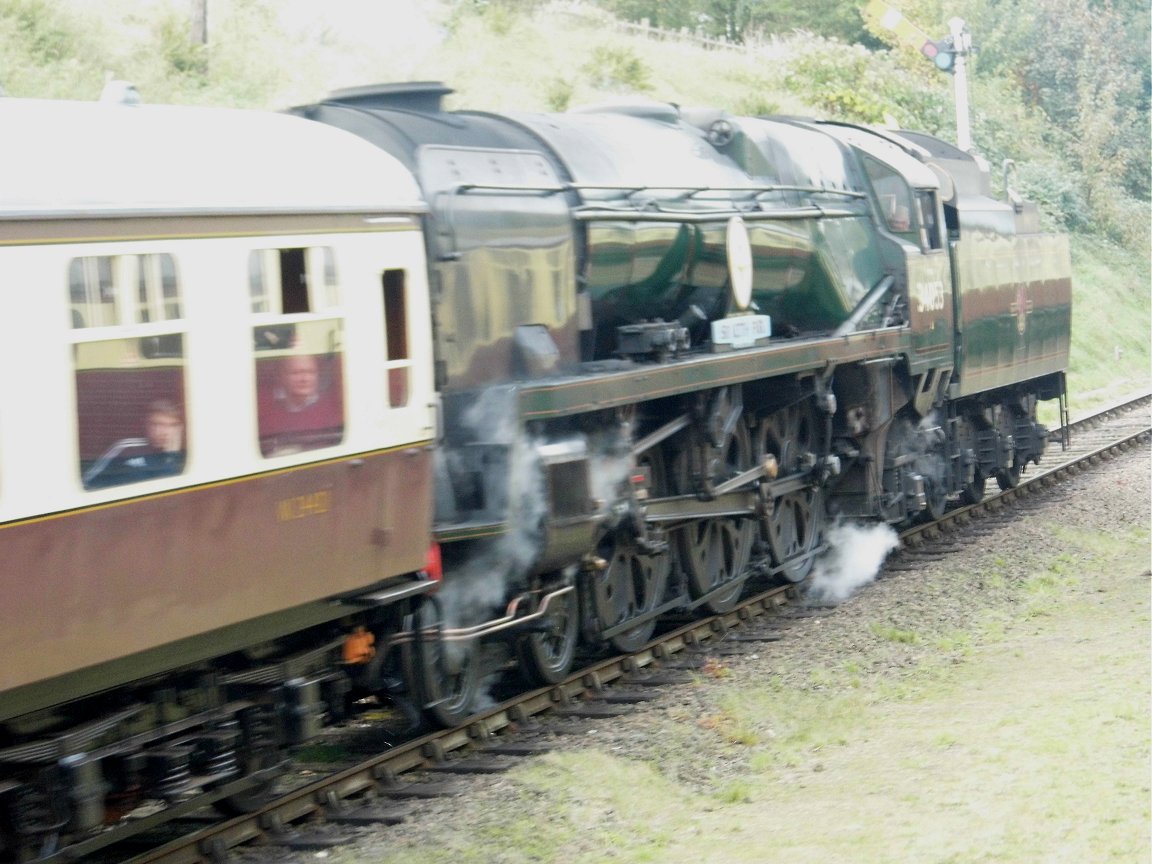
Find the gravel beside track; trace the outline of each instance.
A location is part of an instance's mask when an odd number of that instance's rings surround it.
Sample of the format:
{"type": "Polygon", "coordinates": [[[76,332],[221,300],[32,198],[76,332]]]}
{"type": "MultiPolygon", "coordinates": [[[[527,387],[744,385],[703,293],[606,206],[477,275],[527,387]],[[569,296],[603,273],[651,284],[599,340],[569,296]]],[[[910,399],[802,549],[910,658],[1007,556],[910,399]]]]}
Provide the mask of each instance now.
{"type": "MultiPolygon", "coordinates": [[[[465,777],[460,795],[419,802],[419,816],[397,826],[360,828],[354,843],[321,852],[250,849],[235,853],[243,861],[417,862],[638,861],[725,860],[837,860],[833,845],[807,855],[784,831],[798,813],[784,801],[799,788],[802,817],[822,824],[843,801],[814,781],[830,763],[864,746],[845,725],[844,706],[897,704],[920,697],[925,676],[970,662],[971,655],[1033,656],[1053,634],[1042,632],[1045,602],[1120,603],[1119,619],[1100,618],[1122,653],[1135,645],[1146,661],[1148,636],[1148,555],[1121,563],[1108,557],[1119,546],[1148,550],[1150,449],[1144,444],[1011,509],[973,522],[938,551],[920,556],[900,552],[873,583],[834,610],[810,608],[786,621],[779,641],[742,644],[733,655],[713,650],[691,683],[664,687],[656,700],[638,705],[627,715],[590,724],[578,734],[551,734],[551,719],[524,733],[554,742],[558,752],[526,760],[506,775],[465,777]],[[748,720],[746,700],[770,700],[773,693],[827,710],[827,724],[811,716],[813,729],[799,734],[787,716],[748,720]],[[1071,592],[1072,602],[1043,599],[1057,589],[1071,592]],[[792,852],[772,855],[775,833],[792,852]],[[602,788],[587,784],[586,771],[603,778],[602,788]]],[[[1143,772],[1143,788],[1134,789],[1136,811],[1108,817],[1148,837],[1148,663],[1113,668],[1138,704],[1135,733],[1130,754],[1098,753],[1102,766],[1119,757],[1143,772]]],[[[939,824],[918,822],[917,838],[945,830],[940,849],[955,847],[954,799],[933,803],[934,788],[914,779],[876,794],[913,798],[941,817],[939,824]]],[[[1075,856],[1010,857],[1014,860],[1150,860],[1147,847],[1135,849],[1120,840],[1119,855],[1108,856],[1085,840],[1068,848],[1075,856]]],[[[910,848],[898,829],[891,848],[838,860],[997,861],[973,852],[907,858],[896,850],[910,848]]],[[[975,746],[974,737],[989,735],[995,753],[997,731],[949,725],[934,732],[941,747],[975,746]]],[[[1066,662],[1034,671],[1058,695],[1074,675],[1094,677],[1098,669],[1073,671],[1066,662]]],[[[1016,822],[1020,801],[987,795],[1003,809],[1005,824],[1016,822]]],[[[949,788],[945,794],[979,808],[982,792],[949,788]]],[[[928,697],[929,710],[936,700],[973,699],[972,693],[928,697]]],[[[1010,693],[976,694],[993,704],[1010,693]]],[[[1074,735],[1091,736],[1091,728],[1070,730],[1074,735]]],[[[891,722],[909,723],[898,710],[891,722]]]]}

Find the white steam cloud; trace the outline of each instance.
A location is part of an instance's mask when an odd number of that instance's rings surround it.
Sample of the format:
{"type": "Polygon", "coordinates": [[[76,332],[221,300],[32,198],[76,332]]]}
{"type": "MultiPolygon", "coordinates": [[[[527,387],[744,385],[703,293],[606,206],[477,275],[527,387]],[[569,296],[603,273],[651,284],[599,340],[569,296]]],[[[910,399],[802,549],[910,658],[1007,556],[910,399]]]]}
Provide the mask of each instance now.
{"type": "Polygon", "coordinates": [[[816,561],[807,595],[809,601],[839,604],[875,578],[888,554],[899,546],[899,536],[889,525],[881,523],[836,522],[829,530],[827,535],[829,551],[816,561]]]}
{"type": "Polygon", "coordinates": [[[474,624],[506,601],[510,585],[523,578],[540,551],[542,523],[547,507],[537,442],[526,437],[516,423],[513,390],[494,388],[484,394],[465,414],[463,420],[475,433],[477,440],[507,448],[507,463],[499,467],[507,472],[506,501],[492,503],[506,506],[509,531],[480,548],[459,574],[443,586],[440,598],[446,623],[451,627],[474,624]]]}

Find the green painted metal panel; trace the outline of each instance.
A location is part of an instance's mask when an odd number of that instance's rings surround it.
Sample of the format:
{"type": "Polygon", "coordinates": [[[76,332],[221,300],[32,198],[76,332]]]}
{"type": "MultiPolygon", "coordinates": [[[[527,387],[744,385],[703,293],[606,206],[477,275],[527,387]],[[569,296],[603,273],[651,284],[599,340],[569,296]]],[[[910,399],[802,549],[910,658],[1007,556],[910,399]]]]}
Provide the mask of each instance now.
{"type": "Polygon", "coordinates": [[[961,285],[957,306],[958,336],[956,362],[962,396],[1012,384],[1066,369],[1069,360],[1071,309],[1070,257],[1067,237],[1053,234],[1008,235],[970,230],[952,246],[961,285]]]}

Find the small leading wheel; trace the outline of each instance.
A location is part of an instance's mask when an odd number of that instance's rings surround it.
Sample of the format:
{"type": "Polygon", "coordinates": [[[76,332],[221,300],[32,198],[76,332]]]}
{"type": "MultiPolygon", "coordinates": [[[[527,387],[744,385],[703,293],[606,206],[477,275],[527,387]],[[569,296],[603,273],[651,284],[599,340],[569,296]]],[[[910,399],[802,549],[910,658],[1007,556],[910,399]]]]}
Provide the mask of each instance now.
{"type": "MultiPolygon", "coordinates": [[[[600,555],[607,563],[603,570],[591,574],[591,582],[594,611],[602,630],[607,630],[633,619],[642,617],[657,608],[664,595],[670,571],[669,555],[667,551],[652,555],[639,547],[634,540],[618,531],[605,538],[600,547],[600,555]]],[[[616,651],[630,653],[639,649],[651,638],[656,626],[656,618],[652,617],[634,627],[609,637],[607,641],[616,651]]]]}
{"type": "Polygon", "coordinates": [[[517,648],[522,670],[531,683],[541,685],[554,684],[562,680],[571,668],[579,638],[579,622],[577,592],[572,590],[559,596],[551,598],[541,622],[541,630],[529,634],[518,641],[517,648]]]}
{"type": "Polygon", "coordinates": [[[424,603],[419,612],[413,616],[415,639],[401,654],[408,678],[419,693],[424,713],[433,723],[446,728],[460,725],[471,713],[479,687],[481,658],[480,645],[475,641],[444,641],[436,635],[441,618],[438,605],[434,601],[424,603]]]}

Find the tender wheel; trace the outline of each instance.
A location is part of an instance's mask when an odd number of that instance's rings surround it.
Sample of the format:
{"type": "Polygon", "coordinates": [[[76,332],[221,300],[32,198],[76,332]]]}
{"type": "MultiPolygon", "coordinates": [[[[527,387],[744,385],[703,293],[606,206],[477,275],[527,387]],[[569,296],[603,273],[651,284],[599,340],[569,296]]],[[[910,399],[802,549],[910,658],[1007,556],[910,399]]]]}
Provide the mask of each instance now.
{"type": "MultiPolygon", "coordinates": [[[[815,560],[811,553],[822,543],[825,522],[825,503],[823,489],[810,487],[780,497],[773,502],[773,510],[764,527],[763,533],[771,554],[773,564],[781,578],[794,583],[803,581],[811,571],[815,560]]],[[[775,456],[782,477],[801,470],[803,460],[816,450],[816,421],[807,405],[793,405],[767,416],[756,428],[756,452],[758,460],[770,455],[775,456]]]]}
{"type": "MultiPolygon", "coordinates": [[[[691,597],[698,599],[731,583],[729,590],[722,590],[702,605],[713,614],[725,612],[735,607],[743,590],[742,576],[749,563],[757,531],[756,523],[752,518],[733,516],[698,520],[675,532],[678,557],[686,576],[691,597]]],[[[728,439],[715,481],[720,481],[752,466],[752,451],[751,439],[745,423],[738,422],[728,439]]],[[[686,491],[692,487],[687,452],[680,452],[677,461],[677,483],[679,489],[686,491]]]]}
{"type": "Polygon", "coordinates": [[[983,500],[986,493],[986,476],[978,467],[974,473],[972,482],[966,484],[961,491],[961,501],[965,504],[971,505],[976,504],[983,500]]]}
{"type": "Polygon", "coordinates": [[[1014,462],[1011,467],[998,469],[996,473],[996,478],[999,488],[1004,491],[1010,490],[1016,488],[1019,484],[1023,468],[1021,464],[1014,462]]]}
{"type": "MultiPolygon", "coordinates": [[[[1006,458],[996,470],[995,475],[999,488],[1005,491],[1016,488],[1019,483],[1024,465],[1024,460],[1020,458],[1014,443],[1006,452],[1006,458]]],[[[997,415],[996,426],[1003,440],[1014,440],[1017,422],[1015,412],[1007,406],[1003,406],[997,415]]]]}
{"type": "MultiPolygon", "coordinates": [[[[607,537],[599,549],[600,556],[608,563],[604,570],[592,574],[592,594],[595,614],[600,623],[601,629],[605,630],[650,613],[658,606],[664,595],[670,571],[670,563],[667,551],[659,554],[648,554],[629,538],[617,532],[607,537]]],[[[650,639],[657,623],[654,617],[608,639],[609,644],[618,652],[629,653],[639,649],[650,639]]]]}
{"type": "MultiPolygon", "coordinates": [[[[943,517],[947,508],[947,492],[941,481],[937,479],[938,475],[925,475],[923,479],[926,503],[925,509],[919,515],[919,520],[923,523],[929,523],[937,521],[943,517]]],[[[933,459],[933,468],[942,469],[942,459],[933,459]]]]}
{"type": "Polygon", "coordinates": [[[571,668],[579,638],[579,620],[577,595],[574,590],[552,599],[542,620],[543,631],[531,633],[518,641],[517,648],[523,673],[534,684],[553,684],[562,680],[571,668]]]}
{"type": "MultiPolygon", "coordinates": [[[[425,715],[435,724],[447,728],[460,725],[472,712],[479,686],[481,658],[480,647],[475,641],[459,642],[442,642],[427,632],[423,638],[418,637],[402,654],[408,678],[418,690],[425,715]]],[[[419,613],[413,617],[417,634],[435,628],[440,619],[439,612],[434,603],[425,603],[419,613]]]]}

